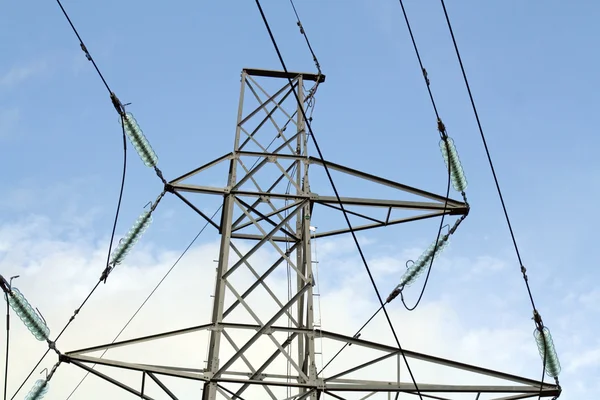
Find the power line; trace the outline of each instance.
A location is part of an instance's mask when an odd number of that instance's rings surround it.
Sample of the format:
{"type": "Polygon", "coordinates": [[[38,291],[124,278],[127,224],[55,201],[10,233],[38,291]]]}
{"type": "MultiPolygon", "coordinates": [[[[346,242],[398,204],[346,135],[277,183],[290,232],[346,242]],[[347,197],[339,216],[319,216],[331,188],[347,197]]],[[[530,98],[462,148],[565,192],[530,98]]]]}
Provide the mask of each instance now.
{"type": "MultiPolygon", "coordinates": [[[[125,127],[123,119],[125,114],[123,106],[111,90],[108,84],[88,50],[60,0],[57,0],[58,5],[78,39],[82,50],[85,54],[87,59],[92,62],[95,69],[102,81],[104,85],[110,94],[113,105],[117,110],[121,117],[123,148],[123,162],[122,175],[117,206],[110,239],[107,258],[107,269],[110,258],[110,254],[114,240],[124,189],[127,165],[127,151],[125,127]]],[[[82,308],[87,302],[101,283],[103,279],[101,278],[92,289],[88,295],[81,304],[75,311],[53,342],[49,343],[56,352],[55,343],[64,333],[76,317],[82,308]]],[[[13,400],[52,348],[49,347],[39,360],[11,398],[13,400]]]]}
{"type": "MultiPolygon", "coordinates": [[[[404,5],[403,0],[399,0],[399,2],[402,12],[409,34],[414,51],[420,67],[431,103],[437,120],[438,130],[443,141],[444,140],[447,152],[449,152],[447,140],[448,136],[445,126],[442,121],[431,87],[431,83],[426,69],[422,60],[410,22],[404,5]]],[[[435,254],[437,249],[439,240],[443,227],[446,214],[451,181],[452,171],[448,163],[448,177],[446,193],[444,205],[444,212],[441,218],[440,224],[437,235],[436,244],[432,252],[435,254]]],[[[410,307],[406,304],[402,291],[400,292],[403,305],[407,310],[412,311],[419,305],[429,280],[431,271],[435,257],[432,257],[422,289],[418,298],[414,306],[410,307]]],[[[467,202],[465,193],[461,192],[465,202],[467,202]]]]}
{"type": "Polygon", "coordinates": [[[60,0],[56,0],[60,8],[71,27],[73,31],[77,37],[80,43],[80,47],[85,54],[87,59],[92,63],[97,73],[101,79],[104,85],[110,94],[113,93],[108,84],[106,80],[98,67],[96,63],[87,49],[80,35],[71,20],[68,14],[62,4],[60,0]]]}
{"type": "MultiPolygon", "coordinates": [[[[533,310],[534,319],[537,329],[540,332],[543,339],[543,345],[544,351],[542,367],[542,377],[540,387],[540,392],[538,398],[540,398],[543,390],[548,349],[548,344],[543,331],[544,329],[542,318],[537,309],[529,283],[525,267],[523,263],[507,209],[495,170],[494,166],[481,122],[467,76],[449,16],[444,0],[440,0],[444,15],[453,44],[454,49],[460,66],[461,72],[468,94],[480,135],[498,194],[514,248],[520,267],[522,275],[533,310]]],[[[557,385],[559,385],[558,375],[555,379],[557,385]]]]}
{"type": "MultiPolygon", "coordinates": [[[[87,59],[92,63],[96,71],[110,95],[111,101],[121,118],[123,149],[123,169],[118,201],[107,254],[107,259],[105,268],[99,280],[78,308],[74,312],[69,320],[53,342],[49,342],[49,347],[17,390],[11,399],[15,397],[52,348],[58,353],[55,346],[55,342],[61,337],[79,313],[81,309],[88,301],[99,286],[102,281],[106,282],[106,278],[111,269],[110,266],[110,256],[119,216],[125,183],[127,164],[127,152],[125,124],[125,107],[110,88],[107,82],[87,48],[80,35],[62,4],[60,0],[57,0],[58,5],[78,39],[82,50],[85,54],[87,59]]],[[[155,166],[155,171],[164,183],[161,171],[155,166]]],[[[156,206],[162,197],[161,195],[154,206],[156,206]]]]}
{"type": "Polygon", "coordinates": [[[504,199],[495,170],[485,135],[482,126],[474,99],[466,73],[462,59],[455,37],[454,33],[444,1],[440,0],[442,5],[445,17],[449,30],[460,67],[464,82],[466,87],[482,141],[490,167],[506,221],[508,226],[515,252],[523,273],[528,293],[534,311],[536,308],[532,293],[527,279],[525,273],[526,273],[512,226],[505,203],[504,199]]]}
{"type": "Polygon", "coordinates": [[[435,101],[430,85],[430,80],[429,80],[427,71],[424,66],[420,54],[409,20],[407,13],[404,6],[403,0],[399,0],[402,11],[409,33],[413,47],[415,51],[416,56],[419,63],[422,74],[427,87],[428,92],[435,114],[438,121],[441,121],[440,117],[435,101]]]}
{"type": "MultiPolygon", "coordinates": [[[[380,306],[380,307],[358,330],[353,336],[355,338],[359,338],[362,331],[375,317],[383,308],[383,306],[380,306]]],[[[321,368],[321,371],[319,371],[318,375],[322,373],[342,352],[345,348],[349,346],[349,343],[345,343],[343,347],[321,368]]]]}
{"type": "MultiPolygon", "coordinates": [[[[123,155],[123,163],[122,176],[118,200],[109,244],[105,271],[109,264],[112,246],[114,239],[120,211],[123,194],[126,175],[127,160],[126,141],[126,137],[124,123],[122,123],[123,155]]],[[[11,399],[13,400],[18,393],[49,352],[52,346],[56,351],[55,344],[74,320],[81,310],[85,305],[99,286],[103,279],[104,272],[103,274],[84,300],[75,311],[53,342],[50,342],[48,350],[43,354],[37,363],[16,391],[11,399]]]]}
{"type": "MultiPolygon", "coordinates": [[[[448,144],[446,140],[448,136],[440,117],[430,84],[426,69],[424,67],[408,17],[402,1],[403,0],[399,0],[411,39],[426,85],[428,92],[438,123],[438,128],[441,138],[445,141],[446,149],[449,152],[448,144]]],[[[431,258],[425,280],[419,296],[414,306],[410,307],[407,305],[402,291],[398,292],[401,294],[401,300],[405,308],[409,311],[414,311],[420,303],[422,299],[428,283],[439,241],[444,224],[445,217],[446,215],[451,182],[452,170],[450,164],[448,164],[448,176],[446,193],[443,211],[438,230],[433,251],[434,256],[431,258]]],[[[380,307],[354,335],[355,338],[381,310],[384,307],[380,307]]],[[[321,370],[322,372],[348,345],[344,345],[321,370]]],[[[462,196],[466,200],[465,194],[463,191],[462,196]]]]}
{"type": "MultiPolygon", "coordinates": [[[[373,287],[381,305],[400,352],[404,360],[416,390],[421,400],[422,398],[415,379],[392,323],[388,313],[385,308],[385,304],[381,296],[369,266],[348,216],[330,172],[327,166],[311,126],[310,121],[306,118],[306,114],[291,79],[288,75],[288,80],[300,109],[320,159],[323,163],[324,169],[334,192],[358,251],[373,287]]],[[[259,0],[255,0],[257,6],[281,64],[285,72],[289,74],[286,66],[267,19],[259,0]]]]}
{"type": "MultiPolygon", "coordinates": [[[[303,26],[295,5],[293,0],[289,0],[292,7],[297,20],[297,25],[306,42],[308,48],[311,54],[319,75],[322,75],[321,67],[316,55],[312,47],[305,30],[303,26]]],[[[319,80],[318,78],[316,83],[318,86],[319,80]]]]}
{"type": "MultiPolygon", "coordinates": [[[[107,271],[110,260],[110,254],[114,240],[124,189],[127,165],[127,150],[125,126],[124,120],[125,112],[124,107],[110,88],[107,82],[87,48],[80,35],[62,4],[59,0],[57,0],[58,5],[78,39],[82,50],[85,54],[87,59],[92,63],[96,71],[110,95],[113,105],[121,117],[123,149],[123,162],[122,175],[117,206],[109,243],[106,266],[104,271],[107,271]]],[[[59,339],[74,320],[82,308],[93,294],[104,279],[102,276],[81,304],[74,312],[69,320],[53,342],[49,344],[56,350],[54,343],[59,339]]],[[[13,400],[18,393],[49,352],[50,347],[42,356],[28,375],[19,387],[11,399],[13,400]]]]}

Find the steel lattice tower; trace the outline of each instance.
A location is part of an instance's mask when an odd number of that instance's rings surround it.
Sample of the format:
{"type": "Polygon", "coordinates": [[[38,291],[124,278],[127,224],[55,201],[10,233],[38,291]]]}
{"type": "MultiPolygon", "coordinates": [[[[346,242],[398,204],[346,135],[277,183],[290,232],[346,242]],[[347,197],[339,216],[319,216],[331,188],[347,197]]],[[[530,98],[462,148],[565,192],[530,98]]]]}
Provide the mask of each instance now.
{"type": "MultiPolygon", "coordinates": [[[[323,330],[315,321],[314,292],[315,280],[311,247],[313,239],[349,233],[345,226],[310,231],[312,215],[323,211],[342,213],[336,197],[311,190],[309,176],[326,165],[330,171],[397,191],[398,199],[383,199],[364,197],[341,197],[342,202],[357,223],[354,229],[359,231],[440,216],[444,214],[461,216],[468,212],[467,204],[310,156],[304,116],[311,103],[317,84],[326,80],[323,75],[244,69],[241,78],[241,88],[234,151],[169,182],[168,189],[219,230],[221,237],[211,320],[203,325],[70,352],[62,357],[63,361],[76,365],[144,399],[153,399],[141,390],[135,389],[107,375],[91,369],[91,363],[141,372],[142,383],[149,376],[170,399],[182,398],[159,379],[161,375],[203,381],[202,400],[231,399],[318,399],[322,398],[353,399],[363,398],[382,399],[397,393],[415,394],[415,385],[406,377],[400,378],[401,352],[399,348],[323,330]],[[125,362],[90,356],[91,352],[199,332],[209,331],[209,351],[205,368],[193,368],[125,362]],[[317,367],[317,341],[332,343],[335,349],[348,343],[353,351],[363,351],[367,358],[358,358],[334,375],[324,376],[317,367]],[[193,194],[223,196],[220,223],[213,222],[195,204],[193,194]],[[201,176],[224,164],[229,166],[227,180],[223,187],[208,186],[201,176]],[[377,218],[368,213],[374,210],[386,210],[387,218],[377,218]],[[379,367],[376,379],[367,370],[379,367]],[[287,296],[282,286],[287,271],[287,296]],[[316,85],[306,92],[304,84],[316,85]],[[296,101],[293,90],[297,92],[300,101],[296,101]],[[408,195],[413,200],[401,200],[408,195]]],[[[464,385],[419,383],[420,393],[436,399],[454,398],[458,394],[472,393],[473,398],[483,395],[490,399],[519,399],[535,397],[541,392],[543,397],[556,396],[561,391],[558,386],[411,351],[404,350],[406,358],[496,379],[493,385],[464,385]]]]}

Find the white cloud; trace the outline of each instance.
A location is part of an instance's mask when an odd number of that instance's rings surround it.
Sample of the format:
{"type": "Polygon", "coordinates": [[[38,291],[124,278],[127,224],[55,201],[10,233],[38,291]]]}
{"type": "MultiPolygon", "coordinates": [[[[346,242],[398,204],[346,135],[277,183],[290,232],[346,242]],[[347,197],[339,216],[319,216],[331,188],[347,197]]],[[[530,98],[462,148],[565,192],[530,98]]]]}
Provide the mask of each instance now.
{"type": "Polygon", "coordinates": [[[46,71],[47,67],[47,63],[42,60],[38,60],[22,65],[13,67],[9,70],[0,76],[0,86],[6,87],[19,85],[32,77],[37,75],[46,71]]]}
{"type": "MultiPolygon", "coordinates": [[[[81,229],[43,217],[33,217],[10,224],[0,225],[0,271],[6,277],[16,274],[22,275],[15,283],[43,313],[55,335],[99,278],[105,255],[105,244],[93,241],[94,234],[81,235],[81,229]]],[[[405,348],[537,378],[540,361],[532,342],[529,327],[521,326],[472,327],[466,325],[460,312],[443,301],[424,302],[415,313],[403,312],[398,301],[390,306],[390,315],[402,343],[405,348]]],[[[142,241],[130,255],[110,276],[106,285],[102,284],[58,344],[60,350],[65,351],[110,342],[123,325],[178,255],[178,251],[161,249],[155,245],[142,241]]],[[[193,248],[124,334],[123,339],[201,324],[209,321],[215,265],[213,261],[218,253],[218,242],[209,242],[193,248]]],[[[371,298],[372,289],[359,263],[346,263],[346,271],[328,269],[334,261],[344,263],[348,248],[341,246],[338,254],[330,240],[325,251],[319,253],[319,273],[330,282],[322,286],[320,318],[324,329],[351,335],[377,307],[371,298]],[[330,276],[332,272],[343,278],[336,281],[330,276]]],[[[180,364],[202,368],[206,355],[207,334],[201,334],[108,352],[109,358],[155,363],[180,364]]],[[[11,394],[46,347],[37,343],[13,315],[10,380],[9,389],[11,394]]],[[[125,399],[131,396],[95,377],[89,377],[73,399],[125,399]]],[[[79,369],[71,365],[62,365],[53,379],[48,399],[65,399],[83,374],[79,369]]],[[[432,381],[477,383],[464,376],[429,367],[420,362],[410,362],[419,381],[432,381]]],[[[360,338],[394,344],[385,319],[381,313],[365,330],[360,338]]],[[[326,371],[330,374],[360,360],[366,360],[368,354],[357,346],[350,346],[326,371]]],[[[262,319],[273,310],[274,304],[265,293],[248,300],[262,319]]],[[[198,394],[201,386],[197,383],[174,381],[173,385],[181,396],[198,394]]],[[[262,359],[275,347],[267,339],[248,353],[250,359],[262,359]]],[[[340,347],[336,342],[324,341],[315,345],[328,359],[340,347]]],[[[283,274],[271,279],[271,286],[284,298],[286,285],[283,274]]],[[[140,376],[120,371],[116,376],[135,387],[140,388],[140,376]]],[[[396,376],[389,366],[381,370],[366,370],[361,377],[396,376]]],[[[255,255],[253,263],[258,268],[267,264],[272,255],[269,251],[255,255]]],[[[376,270],[389,271],[392,259],[381,257],[376,263],[376,270]]],[[[39,367],[51,367],[57,358],[53,354],[39,367]]],[[[23,397],[34,381],[32,377],[18,397],[23,397]]],[[[248,274],[240,273],[240,288],[248,274]]],[[[401,376],[407,380],[406,369],[402,367],[401,376]]],[[[99,368],[107,374],[111,369],[99,368]]],[[[2,331],[0,343],[5,339],[2,331]]]]}

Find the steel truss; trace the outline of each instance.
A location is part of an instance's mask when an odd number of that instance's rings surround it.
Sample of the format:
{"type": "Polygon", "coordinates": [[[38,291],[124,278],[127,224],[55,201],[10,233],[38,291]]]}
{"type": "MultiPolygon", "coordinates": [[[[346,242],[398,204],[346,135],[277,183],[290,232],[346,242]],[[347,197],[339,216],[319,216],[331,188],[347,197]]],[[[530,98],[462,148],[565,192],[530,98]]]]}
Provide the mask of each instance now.
{"type": "MultiPolygon", "coordinates": [[[[318,169],[327,166],[330,171],[396,191],[398,198],[341,197],[344,207],[356,222],[354,230],[360,231],[440,216],[444,214],[462,216],[469,212],[467,204],[337,164],[309,156],[307,135],[303,115],[308,113],[318,84],[326,80],[324,75],[243,69],[241,79],[241,90],[234,147],[233,151],[169,182],[168,189],[216,228],[221,236],[211,323],[203,325],[70,352],[62,355],[62,361],[71,363],[144,399],[152,399],[142,390],[138,390],[91,368],[89,364],[139,371],[143,382],[149,377],[171,399],[179,399],[160,379],[162,375],[203,382],[202,399],[320,399],[325,394],[331,398],[344,399],[358,392],[363,399],[399,393],[417,394],[414,383],[400,380],[400,350],[394,347],[346,336],[320,329],[314,315],[315,282],[311,246],[313,239],[347,233],[347,227],[333,227],[313,232],[310,225],[313,214],[328,210],[341,213],[340,204],[334,196],[314,193],[308,178],[318,169]],[[204,368],[189,368],[126,362],[95,357],[89,353],[190,334],[206,331],[209,337],[208,359],[204,368]],[[318,371],[315,360],[318,350],[314,347],[317,340],[352,346],[353,350],[372,351],[374,355],[328,377],[318,371]],[[189,196],[195,194],[223,196],[223,205],[219,223],[211,221],[189,196]],[[221,187],[202,185],[213,170],[220,166],[228,166],[228,181],[221,187]],[[374,367],[393,375],[394,379],[366,379],[361,373],[374,367]],[[288,274],[287,297],[282,288],[282,272],[288,274]],[[397,372],[390,371],[388,362],[397,358],[397,372]],[[267,88],[263,82],[278,85],[275,89],[267,88]],[[305,83],[314,85],[308,92],[304,88],[305,83]],[[297,92],[300,102],[296,101],[293,90],[297,92]]],[[[406,350],[405,357],[456,370],[498,379],[501,383],[490,385],[456,385],[419,383],[418,388],[425,397],[443,399],[459,394],[503,394],[498,399],[520,399],[538,396],[549,397],[559,395],[558,386],[406,350]]]]}

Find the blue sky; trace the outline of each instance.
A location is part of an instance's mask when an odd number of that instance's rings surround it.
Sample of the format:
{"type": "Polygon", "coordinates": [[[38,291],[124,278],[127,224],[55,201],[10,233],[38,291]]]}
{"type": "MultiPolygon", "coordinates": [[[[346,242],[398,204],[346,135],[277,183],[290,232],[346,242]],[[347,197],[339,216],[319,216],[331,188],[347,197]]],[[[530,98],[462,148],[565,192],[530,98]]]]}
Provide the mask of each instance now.
{"type": "MultiPolygon", "coordinates": [[[[599,218],[584,205],[599,195],[597,149],[600,145],[593,116],[599,103],[596,48],[598,4],[584,0],[571,5],[556,1],[464,1],[447,4],[537,303],[546,323],[552,330],[563,366],[563,399],[590,398],[600,386],[600,342],[595,333],[600,306],[594,234],[599,218]]],[[[37,266],[19,282],[21,287],[38,287],[26,280],[51,281],[59,285],[61,268],[51,262],[65,255],[71,264],[65,282],[77,275],[76,262],[92,265],[106,247],[120,179],[121,141],[119,122],[106,92],[55,2],[47,1],[32,5],[21,2],[6,4],[0,19],[1,48],[0,73],[0,143],[4,188],[0,206],[0,272],[6,276],[37,266]]],[[[93,4],[66,0],[64,4],[93,56],[118,97],[130,106],[160,158],[159,164],[169,179],[230,151],[233,141],[241,68],[280,69],[278,60],[253,2],[168,3],[112,0],[93,4]]],[[[313,128],[327,159],[440,194],[445,191],[445,174],[434,116],[398,3],[392,0],[297,1],[297,7],[328,81],[319,89],[313,128]]],[[[515,331],[526,338],[535,353],[528,300],[439,2],[409,0],[405,2],[442,119],[457,145],[469,182],[468,195],[472,210],[433,274],[423,307],[442,306],[456,314],[462,330],[515,331]]],[[[363,234],[368,258],[385,264],[379,276],[383,293],[390,290],[407,258],[433,241],[437,225],[432,221],[363,234]]],[[[165,200],[142,246],[150,255],[139,264],[164,261],[184,247],[198,229],[198,219],[173,199],[165,200]]],[[[262,2],[290,71],[311,71],[315,69],[288,2],[267,0],[262,2]]],[[[161,186],[131,150],[120,230],[124,232],[146,203],[157,196],[161,186]]],[[[331,271],[323,271],[323,287],[336,293],[343,270],[332,256],[331,271]]],[[[518,372],[538,379],[541,361],[532,358],[528,367],[506,364],[518,372]]],[[[335,256],[360,270],[354,252],[335,256]]],[[[56,309],[56,330],[69,312],[56,309]]],[[[96,272],[77,285],[92,286],[96,272]]],[[[351,289],[354,276],[343,276],[351,289]]],[[[203,240],[207,247],[215,237],[206,236],[203,240]]],[[[208,212],[218,203],[204,204],[208,212]]],[[[43,303],[42,291],[33,296],[43,303]]],[[[374,302],[371,291],[363,294],[374,302]]]]}

